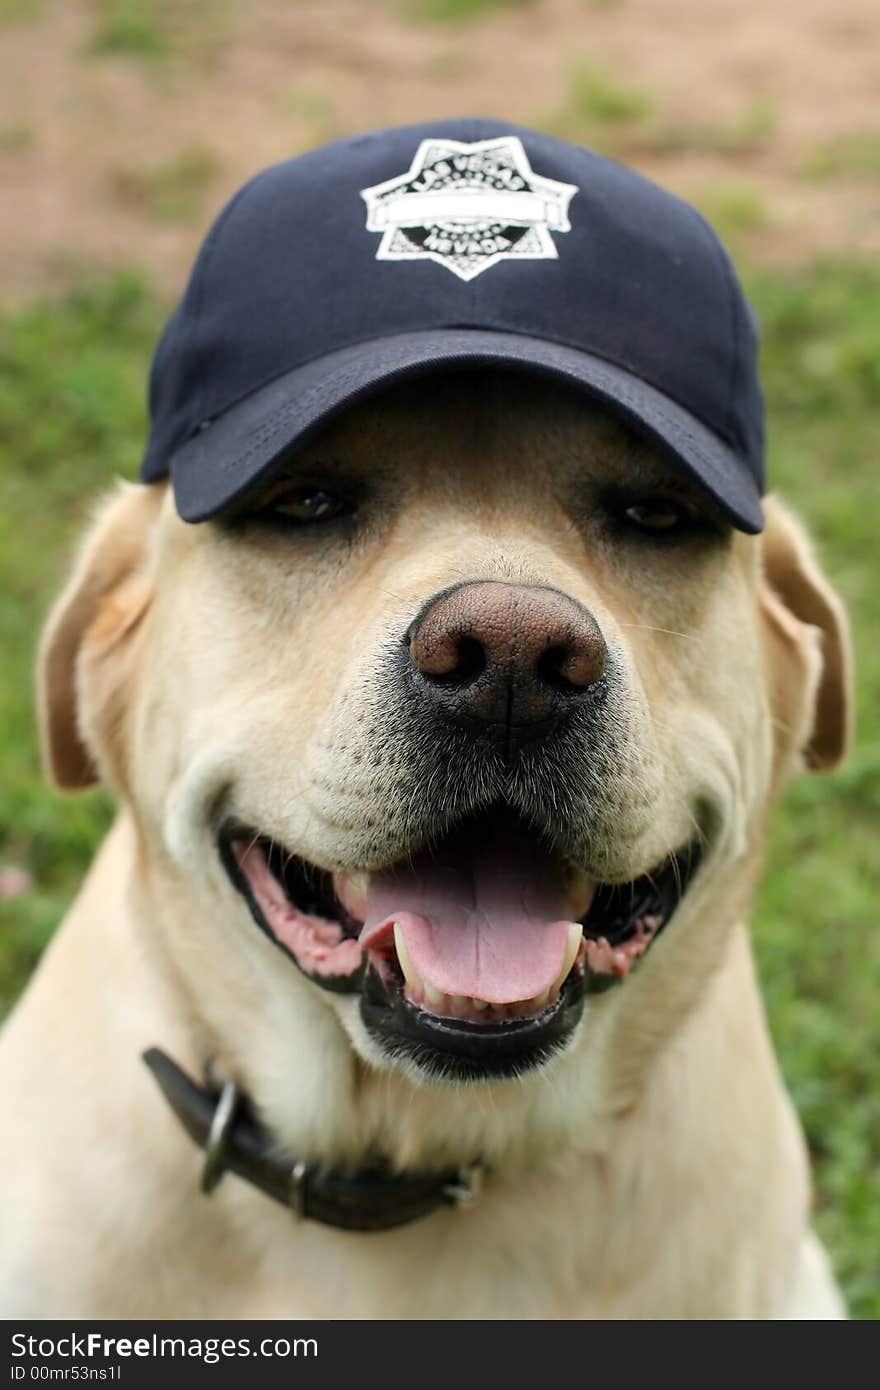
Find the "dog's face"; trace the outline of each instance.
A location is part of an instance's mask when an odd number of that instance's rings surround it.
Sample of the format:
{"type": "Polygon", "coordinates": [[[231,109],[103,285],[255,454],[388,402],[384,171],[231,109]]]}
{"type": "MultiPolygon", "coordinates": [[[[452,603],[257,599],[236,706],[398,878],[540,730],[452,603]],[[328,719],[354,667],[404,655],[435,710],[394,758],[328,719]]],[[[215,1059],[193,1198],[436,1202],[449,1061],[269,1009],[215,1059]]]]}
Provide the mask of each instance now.
{"type": "Polygon", "coordinates": [[[372,1068],[402,1070],[415,1082],[504,1078],[538,1070],[557,1053],[587,1054],[641,1030],[654,1041],[683,1015],[723,956],[725,931],[741,912],[768,806],[796,759],[831,766],[845,743],[846,636],[838,606],[813,565],[798,527],[774,506],[764,541],[730,530],[707,500],[645,443],[590,403],[551,384],[501,375],[415,382],[350,411],[302,450],[232,517],[187,527],[163,488],[129,490],[111,505],[51,626],[44,653],[46,722],[55,773],[68,786],[104,776],[133,808],[148,861],[179,898],[188,927],[166,941],[218,1036],[233,997],[270,1012],[299,1011],[326,1037],[333,1030],[372,1068]]]}

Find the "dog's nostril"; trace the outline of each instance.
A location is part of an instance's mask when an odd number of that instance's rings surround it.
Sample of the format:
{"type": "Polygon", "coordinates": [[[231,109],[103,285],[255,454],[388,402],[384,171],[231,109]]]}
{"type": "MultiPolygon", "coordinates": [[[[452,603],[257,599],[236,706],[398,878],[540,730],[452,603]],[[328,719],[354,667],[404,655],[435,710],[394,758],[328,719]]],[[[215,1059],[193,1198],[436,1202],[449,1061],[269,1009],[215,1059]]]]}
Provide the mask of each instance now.
{"type": "Polygon", "coordinates": [[[423,626],[411,634],[409,642],[411,660],[421,675],[435,685],[463,685],[474,681],[487,667],[487,655],[483,643],[472,635],[442,628],[438,630],[423,626]]]}
{"type": "Polygon", "coordinates": [[[478,639],[470,637],[458,638],[453,654],[453,661],[447,668],[430,670],[422,666],[422,674],[438,682],[464,685],[476,680],[486,668],[487,662],[485,649],[478,639]]]}
{"type": "Polygon", "coordinates": [[[536,668],[539,681],[562,693],[571,693],[581,691],[594,684],[604,674],[605,656],[605,646],[601,639],[593,640],[592,634],[588,634],[590,641],[585,637],[579,642],[551,645],[539,656],[536,668]]]}

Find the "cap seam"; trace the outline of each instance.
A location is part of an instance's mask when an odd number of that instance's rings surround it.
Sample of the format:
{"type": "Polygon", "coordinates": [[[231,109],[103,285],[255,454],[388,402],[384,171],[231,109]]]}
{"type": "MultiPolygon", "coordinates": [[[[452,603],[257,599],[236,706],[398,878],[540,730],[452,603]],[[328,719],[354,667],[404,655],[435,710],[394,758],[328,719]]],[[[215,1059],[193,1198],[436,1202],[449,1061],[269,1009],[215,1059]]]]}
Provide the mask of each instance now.
{"type": "MultiPolygon", "coordinates": [[[[220,234],[245,194],[269,171],[263,169],[238,189],[216,219],[204,243],[198,269],[198,279],[193,286],[193,302],[192,319],[186,339],[181,351],[196,351],[196,340],[201,321],[205,297],[205,284],[208,272],[220,234]]],[[[201,418],[206,387],[203,379],[196,398],[194,408],[195,421],[191,433],[197,429],[201,418]]]]}
{"type": "MultiPolygon", "coordinates": [[[[683,203],[698,223],[711,246],[715,260],[720,264],[727,295],[727,304],[732,344],[732,358],[728,374],[727,401],[724,423],[724,436],[732,441],[738,434],[733,425],[735,411],[736,387],[740,364],[740,340],[738,316],[736,310],[738,292],[731,260],[721,241],[705,217],[692,205],[683,203]]],[[[743,439],[744,453],[748,452],[747,441],[743,439]]]]}

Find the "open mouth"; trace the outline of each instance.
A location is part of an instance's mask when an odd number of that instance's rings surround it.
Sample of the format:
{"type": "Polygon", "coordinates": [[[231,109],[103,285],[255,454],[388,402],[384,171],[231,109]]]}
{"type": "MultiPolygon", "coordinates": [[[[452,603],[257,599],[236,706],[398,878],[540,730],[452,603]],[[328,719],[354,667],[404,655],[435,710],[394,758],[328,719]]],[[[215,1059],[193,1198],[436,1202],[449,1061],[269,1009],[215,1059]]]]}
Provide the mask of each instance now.
{"type": "Polygon", "coordinates": [[[505,814],[486,811],[386,870],[356,875],[319,870],[261,833],[228,823],[220,834],[220,854],[233,882],[246,899],[257,925],[319,986],[359,994],[363,1023],[386,1053],[413,1059],[425,1069],[458,1079],[518,1074],[560,1050],[579,1021],[585,995],[601,992],[625,979],[636,967],[673,914],[697,866],[700,851],[696,841],[630,883],[598,883],[541,842],[537,832],[505,814]]]}

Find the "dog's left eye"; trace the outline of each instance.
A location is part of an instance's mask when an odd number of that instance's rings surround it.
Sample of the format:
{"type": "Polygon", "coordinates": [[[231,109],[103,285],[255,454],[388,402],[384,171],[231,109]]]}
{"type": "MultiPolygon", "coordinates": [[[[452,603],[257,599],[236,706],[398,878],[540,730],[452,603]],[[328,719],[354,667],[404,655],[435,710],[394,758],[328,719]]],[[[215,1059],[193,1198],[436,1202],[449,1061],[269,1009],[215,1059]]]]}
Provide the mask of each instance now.
{"type": "Polygon", "coordinates": [[[623,504],[621,511],[622,520],[631,527],[653,534],[666,534],[689,527],[696,521],[696,512],[678,499],[666,496],[654,496],[623,504]]]}
{"type": "Polygon", "coordinates": [[[351,506],[343,496],[325,489],[313,487],[288,488],[266,502],[264,511],[272,515],[280,516],[300,525],[322,523],[332,520],[351,511],[351,506]]]}

